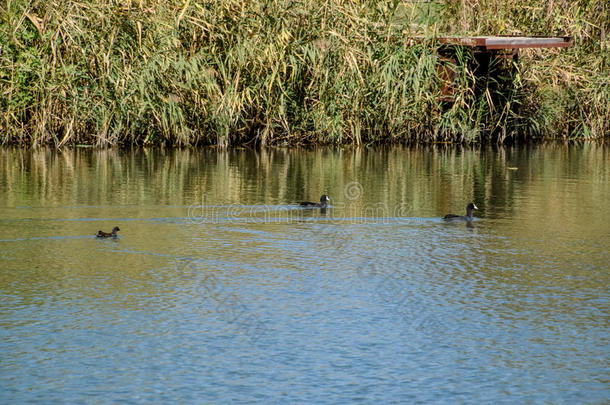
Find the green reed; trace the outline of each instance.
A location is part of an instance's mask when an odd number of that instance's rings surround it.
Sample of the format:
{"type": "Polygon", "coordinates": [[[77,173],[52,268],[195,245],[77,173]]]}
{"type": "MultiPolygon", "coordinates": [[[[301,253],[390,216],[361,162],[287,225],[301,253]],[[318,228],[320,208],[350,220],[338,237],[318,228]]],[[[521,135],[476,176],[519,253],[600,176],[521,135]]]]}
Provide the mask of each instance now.
{"type": "Polygon", "coordinates": [[[604,2],[595,0],[575,6],[553,5],[545,8],[542,0],[499,6],[491,0],[480,0],[476,10],[467,2],[424,3],[397,1],[232,0],[184,1],[140,0],[126,1],[8,0],[0,8],[0,136],[3,143],[66,145],[84,143],[105,146],[128,144],[196,145],[340,143],[366,144],[388,142],[477,142],[489,139],[501,141],[518,137],[596,138],[608,133],[609,112],[608,45],[605,39],[610,13],[604,2]],[[499,64],[500,78],[474,82],[468,50],[457,50],[455,93],[453,103],[442,102],[437,36],[485,34],[561,34],[575,35],[575,46],[567,51],[545,50],[524,53],[518,72],[499,64]]]}

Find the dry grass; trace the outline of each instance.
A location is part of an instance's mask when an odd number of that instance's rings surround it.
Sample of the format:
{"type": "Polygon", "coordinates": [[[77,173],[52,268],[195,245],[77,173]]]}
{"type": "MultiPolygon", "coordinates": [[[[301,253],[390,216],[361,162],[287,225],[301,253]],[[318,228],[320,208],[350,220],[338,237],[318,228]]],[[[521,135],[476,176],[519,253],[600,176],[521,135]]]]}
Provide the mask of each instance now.
{"type": "Polygon", "coordinates": [[[517,135],[529,137],[597,138],[609,134],[610,88],[607,32],[610,12],[605,2],[534,1],[505,4],[487,0],[433,3],[314,0],[109,1],[19,0],[4,2],[0,9],[0,125],[2,142],[36,146],[84,143],[97,145],[144,144],[193,145],[337,143],[367,144],[380,142],[443,141],[477,142],[490,137],[501,140],[517,135]],[[451,108],[441,108],[437,47],[433,40],[412,44],[408,39],[415,34],[430,38],[440,34],[573,34],[576,46],[564,52],[526,52],[515,91],[492,94],[498,86],[486,82],[481,92],[472,92],[472,74],[467,67],[468,54],[455,67],[461,88],[451,108]]]}

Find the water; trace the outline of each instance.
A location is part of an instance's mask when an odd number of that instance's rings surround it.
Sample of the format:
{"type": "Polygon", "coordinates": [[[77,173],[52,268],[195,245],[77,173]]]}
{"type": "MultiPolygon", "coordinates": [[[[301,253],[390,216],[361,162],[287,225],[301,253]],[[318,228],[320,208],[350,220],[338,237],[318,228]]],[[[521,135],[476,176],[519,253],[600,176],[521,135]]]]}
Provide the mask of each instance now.
{"type": "Polygon", "coordinates": [[[610,401],[608,357],[610,232],[610,147],[587,144],[491,149],[422,148],[281,150],[168,150],[102,151],[79,149],[65,152],[0,150],[0,403],[321,403],[531,403],[600,403],[610,401]],[[462,214],[471,199],[480,207],[472,226],[444,223],[439,217],[449,212],[462,214]],[[294,202],[318,199],[324,192],[333,199],[327,211],[298,209],[294,202]],[[118,239],[99,240],[92,236],[100,229],[109,232],[115,224],[121,228],[118,239]]]}

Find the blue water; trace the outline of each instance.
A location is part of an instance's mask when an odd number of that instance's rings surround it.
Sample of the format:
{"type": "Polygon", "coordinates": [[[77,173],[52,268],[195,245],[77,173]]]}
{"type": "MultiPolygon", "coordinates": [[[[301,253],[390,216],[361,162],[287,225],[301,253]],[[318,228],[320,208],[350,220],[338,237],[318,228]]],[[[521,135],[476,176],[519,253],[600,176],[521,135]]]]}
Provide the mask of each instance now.
{"type": "MultiPolygon", "coordinates": [[[[312,180],[307,173],[282,179],[281,172],[299,169],[285,160],[223,178],[227,169],[240,167],[229,157],[226,164],[188,156],[190,164],[167,173],[160,185],[152,180],[157,171],[141,174],[144,187],[134,188],[129,173],[98,172],[95,164],[78,161],[85,173],[57,167],[56,178],[68,171],[75,179],[95,173],[99,181],[49,186],[51,180],[31,174],[44,165],[33,161],[29,173],[4,172],[0,184],[5,200],[0,221],[0,389],[0,403],[533,403],[604,403],[610,400],[607,338],[610,222],[600,215],[610,197],[609,174],[605,148],[596,151],[581,172],[568,165],[554,149],[541,150],[549,169],[541,173],[496,173],[499,163],[481,163],[482,159],[497,158],[496,152],[455,154],[456,163],[429,167],[429,159],[406,149],[397,151],[393,163],[421,159],[421,166],[392,168],[399,190],[383,181],[388,168],[337,169],[346,179],[338,181],[317,172],[323,184],[304,186],[310,201],[320,189],[333,198],[326,212],[297,208],[299,184],[312,180]],[[471,198],[482,208],[471,225],[446,223],[439,218],[448,211],[460,213],[471,198]],[[452,181],[475,186],[451,194],[439,179],[445,170],[453,170],[452,181]],[[122,229],[117,239],[99,240],[92,236],[99,229],[109,230],[116,224],[122,229]],[[478,185],[463,165],[491,173],[478,185]],[[260,182],[270,183],[261,197],[260,182]],[[187,172],[193,183],[182,181],[187,172]]],[[[320,164],[350,162],[349,156],[305,151],[300,159],[320,164]]],[[[133,164],[134,156],[113,156],[126,168],[133,164]]],[[[531,156],[524,151],[511,165],[527,162],[531,156]]],[[[44,160],[45,168],[60,164],[44,160]]],[[[446,156],[432,151],[432,159],[446,156]]]]}

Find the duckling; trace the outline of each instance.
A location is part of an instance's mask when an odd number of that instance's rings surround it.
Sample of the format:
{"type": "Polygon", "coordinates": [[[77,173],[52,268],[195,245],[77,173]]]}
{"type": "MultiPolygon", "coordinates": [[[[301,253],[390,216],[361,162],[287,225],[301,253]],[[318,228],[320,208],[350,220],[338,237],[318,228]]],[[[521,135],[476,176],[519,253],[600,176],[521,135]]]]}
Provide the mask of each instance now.
{"type": "Polygon", "coordinates": [[[100,230],[98,232],[95,236],[99,238],[115,237],[117,236],[117,232],[121,229],[117,226],[115,226],[112,230],[112,232],[111,233],[107,233],[100,230]]]}

